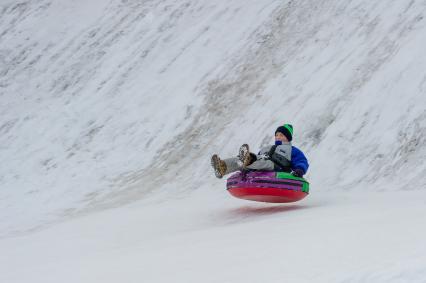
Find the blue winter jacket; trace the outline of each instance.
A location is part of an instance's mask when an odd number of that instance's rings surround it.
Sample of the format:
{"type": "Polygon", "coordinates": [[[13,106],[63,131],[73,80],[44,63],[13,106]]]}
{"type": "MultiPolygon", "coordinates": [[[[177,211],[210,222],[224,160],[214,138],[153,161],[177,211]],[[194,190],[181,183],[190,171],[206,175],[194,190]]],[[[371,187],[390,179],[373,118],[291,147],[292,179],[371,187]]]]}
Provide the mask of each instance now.
{"type": "Polygon", "coordinates": [[[305,175],[307,171],[309,166],[308,161],[303,152],[299,149],[294,146],[292,146],[291,159],[291,169],[293,170],[298,169],[302,169],[304,172],[305,175]]]}

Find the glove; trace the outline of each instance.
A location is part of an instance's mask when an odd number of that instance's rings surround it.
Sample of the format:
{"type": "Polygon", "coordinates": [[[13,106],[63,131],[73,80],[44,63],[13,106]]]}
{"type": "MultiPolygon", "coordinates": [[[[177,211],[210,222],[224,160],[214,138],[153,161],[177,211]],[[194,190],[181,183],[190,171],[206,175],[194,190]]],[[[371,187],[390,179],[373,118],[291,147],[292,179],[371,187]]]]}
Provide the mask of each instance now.
{"type": "Polygon", "coordinates": [[[304,171],[301,169],[298,168],[294,169],[291,173],[292,175],[298,177],[302,177],[304,175],[304,171]]]}

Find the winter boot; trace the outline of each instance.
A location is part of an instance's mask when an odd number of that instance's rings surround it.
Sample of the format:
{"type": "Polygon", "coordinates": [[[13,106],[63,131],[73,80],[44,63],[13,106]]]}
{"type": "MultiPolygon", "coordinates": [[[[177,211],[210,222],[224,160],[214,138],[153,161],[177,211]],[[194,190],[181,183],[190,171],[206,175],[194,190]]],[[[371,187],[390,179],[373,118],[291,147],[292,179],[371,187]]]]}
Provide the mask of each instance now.
{"type": "Polygon", "coordinates": [[[211,158],[211,164],[215,172],[215,176],[218,178],[221,178],[226,174],[227,166],[225,162],[219,158],[217,154],[214,154],[211,158]]]}
{"type": "Polygon", "coordinates": [[[247,167],[247,166],[251,164],[251,157],[248,144],[243,144],[239,149],[238,158],[242,163],[242,165],[243,169],[247,167]]]}

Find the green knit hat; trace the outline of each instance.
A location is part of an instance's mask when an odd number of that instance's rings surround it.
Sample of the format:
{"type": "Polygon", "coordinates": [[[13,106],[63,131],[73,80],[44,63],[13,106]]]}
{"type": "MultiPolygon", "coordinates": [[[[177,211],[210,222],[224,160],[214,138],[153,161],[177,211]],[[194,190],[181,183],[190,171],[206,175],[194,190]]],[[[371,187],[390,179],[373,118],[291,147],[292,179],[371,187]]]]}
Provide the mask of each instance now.
{"type": "Polygon", "coordinates": [[[292,141],[293,131],[293,126],[290,124],[285,124],[281,126],[280,126],[276,129],[275,134],[278,132],[282,133],[286,137],[288,141],[292,141]]]}

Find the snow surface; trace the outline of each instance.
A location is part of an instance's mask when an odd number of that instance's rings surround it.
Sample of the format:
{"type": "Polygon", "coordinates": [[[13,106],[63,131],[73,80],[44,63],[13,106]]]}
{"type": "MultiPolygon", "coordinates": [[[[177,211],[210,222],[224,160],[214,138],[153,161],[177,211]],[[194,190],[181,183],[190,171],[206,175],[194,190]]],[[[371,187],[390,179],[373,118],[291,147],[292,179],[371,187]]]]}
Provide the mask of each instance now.
{"type": "Polygon", "coordinates": [[[0,282],[426,282],[425,210],[426,206],[426,53],[426,1],[336,1],[241,1],[172,1],[99,1],[32,0],[28,1],[0,1],[0,257],[0,282]],[[232,198],[225,190],[224,181],[215,178],[209,164],[210,154],[217,153],[224,157],[235,155],[240,144],[249,143],[254,150],[273,141],[273,131],[284,122],[293,123],[295,130],[294,144],[306,153],[311,165],[307,178],[311,184],[311,195],[300,203],[281,205],[255,203],[232,198]]]}

